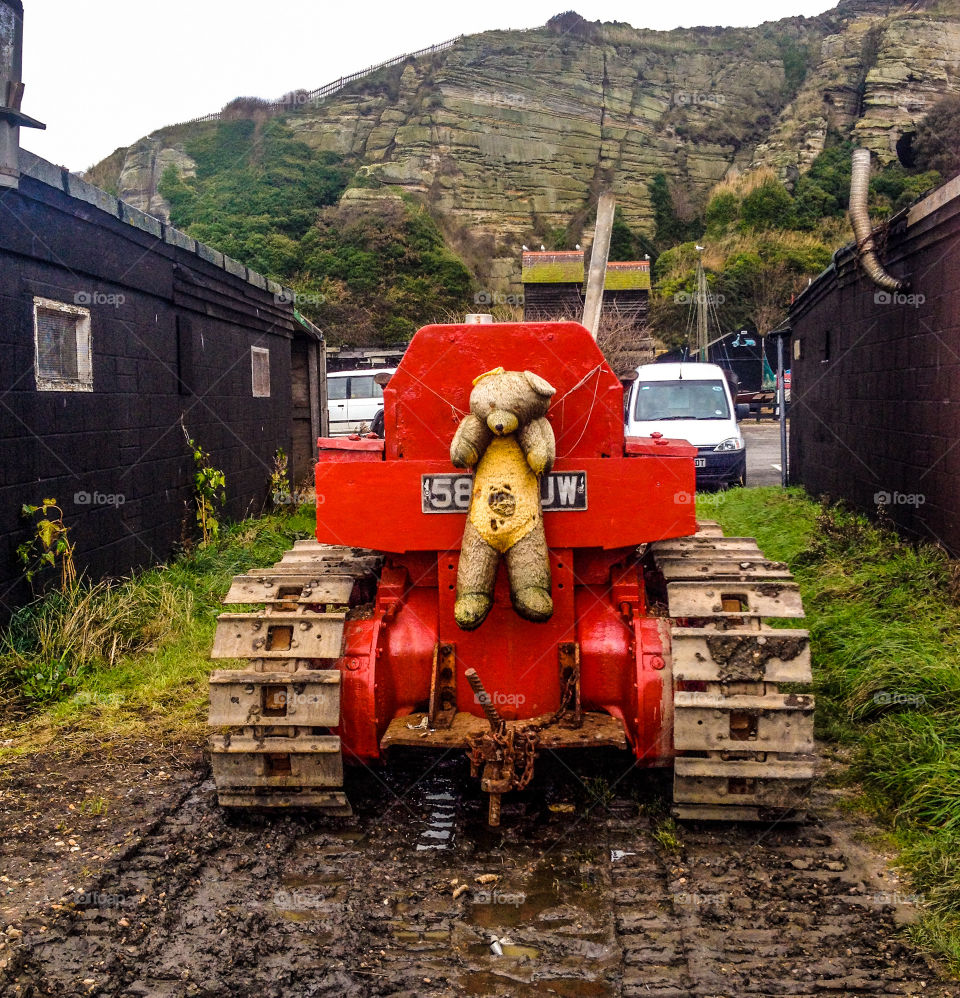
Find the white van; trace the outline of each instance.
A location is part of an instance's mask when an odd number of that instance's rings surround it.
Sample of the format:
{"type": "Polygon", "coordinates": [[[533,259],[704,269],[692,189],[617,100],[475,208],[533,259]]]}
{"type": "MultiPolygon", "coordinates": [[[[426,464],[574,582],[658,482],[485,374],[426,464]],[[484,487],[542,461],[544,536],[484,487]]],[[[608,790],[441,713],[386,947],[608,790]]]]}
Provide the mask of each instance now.
{"type": "Polygon", "coordinates": [[[735,406],[724,371],[716,364],[689,362],[649,364],[638,367],[636,380],[631,385],[626,415],[626,435],[645,437],[657,431],[665,437],[683,439],[697,447],[698,453],[695,459],[697,489],[746,484],[746,458],[745,443],[738,424],[748,406],[735,406]]]}
{"type": "Polygon", "coordinates": [[[380,369],[327,372],[327,385],[329,424],[329,434],[335,436],[369,432],[377,411],[383,408],[383,387],[378,381],[385,382],[396,369],[380,369]],[[377,380],[377,375],[385,376],[377,380]]]}

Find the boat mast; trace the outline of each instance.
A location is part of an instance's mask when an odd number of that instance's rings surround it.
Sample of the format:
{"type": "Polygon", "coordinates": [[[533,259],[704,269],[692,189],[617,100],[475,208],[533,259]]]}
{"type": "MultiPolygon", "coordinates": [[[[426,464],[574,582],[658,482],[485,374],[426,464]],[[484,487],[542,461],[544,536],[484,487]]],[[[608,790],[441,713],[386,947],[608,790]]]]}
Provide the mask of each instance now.
{"type": "Polygon", "coordinates": [[[708,358],[708,336],[707,332],[708,306],[708,287],[705,273],[702,263],[702,259],[699,254],[702,249],[698,244],[697,283],[697,309],[696,313],[697,325],[697,356],[699,361],[705,363],[708,358]]]}

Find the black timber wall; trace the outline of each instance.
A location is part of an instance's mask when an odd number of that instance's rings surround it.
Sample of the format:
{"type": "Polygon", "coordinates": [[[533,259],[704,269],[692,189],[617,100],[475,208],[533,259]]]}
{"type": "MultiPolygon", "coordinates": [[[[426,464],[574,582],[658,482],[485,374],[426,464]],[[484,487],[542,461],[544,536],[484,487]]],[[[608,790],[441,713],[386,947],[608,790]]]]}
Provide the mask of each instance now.
{"type": "Polygon", "coordinates": [[[912,287],[897,297],[881,291],[859,270],[850,248],[837,254],[834,264],[796,301],[790,316],[795,352],[792,361],[791,480],[803,484],[810,492],[844,499],[868,512],[881,504],[904,531],[939,543],[960,556],[960,176],[913,207],[891,230],[882,258],[890,274],[910,279],[912,287]]]}
{"type": "Polygon", "coordinates": [[[227,476],[226,516],[236,518],[261,507],[276,449],[291,447],[290,346],[295,320],[278,287],[159,222],[116,202],[103,193],[66,175],[38,160],[45,182],[24,175],[19,189],[0,194],[0,616],[28,598],[14,550],[30,534],[19,514],[21,505],[54,496],[60,503],[77,545],[77,563],[93,578],[124,574],[135,568],[168,559],[186,523],[192,528],[192,464],[180,420],[227,476]],[[37,391],[34,373],[33,296],[90,305],[94,391],[37,391]],[[250,347],[256,345],[270,349],[271,397],[252,398],[250,347]]]}

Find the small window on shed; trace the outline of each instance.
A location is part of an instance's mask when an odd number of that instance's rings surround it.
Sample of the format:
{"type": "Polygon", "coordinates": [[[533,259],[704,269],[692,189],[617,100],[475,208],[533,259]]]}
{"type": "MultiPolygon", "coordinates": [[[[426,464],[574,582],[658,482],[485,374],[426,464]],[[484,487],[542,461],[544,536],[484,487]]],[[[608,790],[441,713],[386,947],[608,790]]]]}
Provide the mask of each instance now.
{"type": "Polygon", "coordinates": [[[35,296],[34,300],[35,374],[37,389],[43,391],[93,391],[90,309],[35,296]]]}
{"type": "Polygon", "coordinates": [[[270,374],[269,349],[253,346],[251,350],[252,378],[252,391],[253,397],[270,397],[270,374]]]}

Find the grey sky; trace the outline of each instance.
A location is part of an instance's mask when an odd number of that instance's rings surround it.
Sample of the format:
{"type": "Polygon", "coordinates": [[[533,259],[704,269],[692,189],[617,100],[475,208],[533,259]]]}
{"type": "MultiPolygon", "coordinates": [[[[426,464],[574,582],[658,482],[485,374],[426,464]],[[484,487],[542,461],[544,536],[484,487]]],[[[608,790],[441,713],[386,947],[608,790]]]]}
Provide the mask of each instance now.
{"type": "Polygon", "coordinates": [[[166,0],[160,4],[121,0],[25,0],[24,111],[47,124],[47,132],[22,130],[23,146],[74,171],[85,169],[122,145],[127,145],[158,127],[214,111],[239,94],[275,98],[296,87],[311,89],[377,62],[459,35],[499,28],[538,27],[556,13],[572,8],[589,20],[624,21],[636,26],[661,29],[702,24],[751,25],[792,15],[814,15],[834,5],[830,0],[743,0],[733,4],[688,0],[648,5],[626,0],[490,0],[478,4],[402,2],[305,2],[301,0],[166,0]]]}

